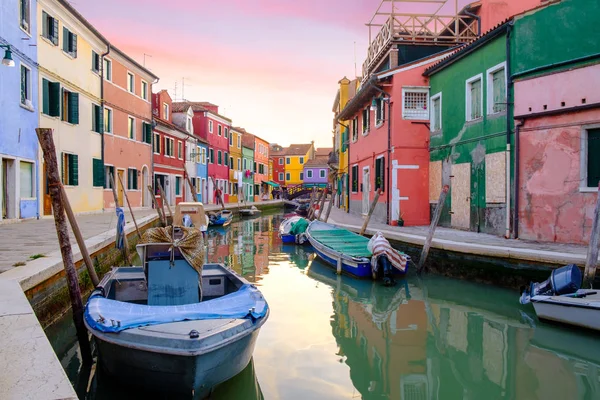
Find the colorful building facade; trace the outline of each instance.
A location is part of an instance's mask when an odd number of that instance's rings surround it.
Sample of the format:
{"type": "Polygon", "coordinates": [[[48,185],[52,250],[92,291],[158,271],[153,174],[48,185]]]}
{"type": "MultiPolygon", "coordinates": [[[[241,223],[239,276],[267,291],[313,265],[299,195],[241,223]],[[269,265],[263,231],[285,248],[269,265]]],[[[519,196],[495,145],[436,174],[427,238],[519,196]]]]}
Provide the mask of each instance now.
{"type": "Polygon", "coordinates": [[[303,183],[304,163],[313,158],[315,152],[314,143],[308,144],[292,144],[286,149],[285,156],[285,185],[288,186],[299,185],[303,183]]]}
{"type": "MultiPolygon", "coordinates": [[[[102,68],[100,64],[101,56],[108,51],[108,41],[66,1],[39,0],[37,10],[37,19],[38,33],[36,40],[38,55],[38,77],[39,127],[52,129],[64,187],[74,213],[101,211],[104,205],[104,180],[102,138],[102,129],[98,121],[102,110],[102,68]]],[[[46,174],[44,168],[41,174],[42,180],[43,215],[52,214],[50,197],[47,188],[46,174]]]]}
{"type": "Polygon", "coordinates": [[[38,161],[38,140],[34,129],[38,127],[39,115],[37,47],[32,47],[24,37],[38,39],[37,1],[9,0],[0,4],[0,57],[12,56],[13,66],[0,65],[0,114],[0,187],[0,220],[34,218],[40,216],[41,197],[39,181],[41,165],[38,161]]]}
{"type": "Polygon", "coordinates": [[[242,192],[243,188],[242,151],[242,138],[245,131],[241,128],[233,127],[230,132],[229,145],[230,169],[230,186],[231,184],[229,199],[229,203],[236,203],[241,200],[243,196],[242,192]]]}
{"type": "Polygon", "coordinates": [[[253,202],[254,200],[254,140],[252,136],[244,134],[242,138],[242,164],[243,184],[242,191],[244,195],[244,202],[253,202]]]}
{"type": "Polygon", "coordinates": [[[328,156],[318,156],[313,159],[308,161],[304,164],[303,181],[303,187],[323,187],[327,186],[329,173],[328,156]]]}
{"type": "MultiPolygon", "coordinates": [[[[103,113],[97,115],[94,107],[95,122],[103,135],[104,171],[93,171],[99,179],[103,178],[105,187],[103,199],[104,208],[124,207],[125,192],[132,207],[147,207],[151,205],[150,193],[147,188],[152,182],[152,84],[159,78],[112,45],[109,53],[103,57],[103,113]],[[118,195],[119,204],[115,205],[109,174],[113,175],[118,195]]],[[[98,162],[93,168],[103,168],[98,162]]]]}
{"type": "Polygon", "coordinates": [[[270,144],[270,158],[272,165],[272,176],[271,180],[281,186],[285,186],[285,153],[286,149],[281,146],[277,144],[270,144]]]}
{"type": "Polygon", "coordinates": [[[269,143],[263,139],[257,136],[254,136],[254,162],[256,165],[254,177],[255,191],[255,201],[265,200],[269,200],[270,190],[271,187],[269,181],[269,143]]]}

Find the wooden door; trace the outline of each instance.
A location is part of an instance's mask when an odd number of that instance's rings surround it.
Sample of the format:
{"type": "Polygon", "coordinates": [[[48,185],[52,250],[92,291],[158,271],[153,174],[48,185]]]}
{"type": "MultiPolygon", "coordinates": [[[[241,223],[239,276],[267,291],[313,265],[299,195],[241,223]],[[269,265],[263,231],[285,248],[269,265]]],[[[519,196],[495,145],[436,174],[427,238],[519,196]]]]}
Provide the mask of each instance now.
{"type": "Polygon", "coordinates": [[[471,204],[471,163],[463,163],[452,165],[451,199],[451,225],[456,228],[469,230],[470,226],[471,204]]]}
{"type": "Polygon", "coordinates": [[[122,170],[118,170],[117,173],[119,178],[117,183],[116,181],[116,184],[118,189],[117,193],[118,197],[118,207],[122,207],[124,203],[123,204],[124,196],[124,190],[125,190],[122,184],[120,184],[124,182],[124,171],[122,170]]]}
{"type": "Polygon", "coordinates": [[[43,195],[43,211],[44,215],[51,215],[52,213],[52,206],[51,197],[49,192],[49,188],[48,184],[46,166],[44,162],[43,167],[43,186],[44,190],[43,195]]]}

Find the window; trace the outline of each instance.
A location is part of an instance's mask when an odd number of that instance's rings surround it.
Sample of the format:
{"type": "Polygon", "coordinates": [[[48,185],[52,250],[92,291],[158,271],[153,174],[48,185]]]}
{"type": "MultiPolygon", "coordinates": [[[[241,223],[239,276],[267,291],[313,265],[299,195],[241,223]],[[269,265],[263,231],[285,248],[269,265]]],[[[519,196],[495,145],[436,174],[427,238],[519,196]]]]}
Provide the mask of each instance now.
{"type": "Polygon", "coordinates": [[[104,58],[103,65],[103,75],[105,80],[110,81],[112,80],[112,61],[106,58],[104,58]]]}
{"type": "Polygon", "coordinates": [[[178,159],[183,159],[183,143],[180,141],[178,141],[178,159]]]}
{"type": "Polygon", "coordinates": [[[180,176],[176,176],[175,179],[175,195],[177,196],[181,196],[181,187],[182,179],[180,176]]]}
{"type": "Polygon", "coordinates": [[[214,149],[211,148],[209,151],[209,163],[212,164],[214,163],[214,149]]]}
{"type": "Polygon", "coordinates": [[[230,157],[229,160],[229,165],[230,169],[232,169],[233,171],[234,167],[234,157],[230,157]]]}
{"type": "Polygon", "coordinates": [[[222,165],[222,151],[220,150],[218,150],[218,154],[217,163],[218,165],[222,165]]]}
{"type": "Polygon", "coordinates": [[[382,124],[385,119],[385,103],[384,99],[380,97],[376,99],[376,125],[382,124]]]}
{"type": "Polygon", "coordinates": [[[63,153],[61,158],[62,162],[62,180],[64,185],[73,186],[78,186],[78,156],[74,154],[63,153]]]}
{"type": "Polygon", "coordinates": [[[257,164],[255,161],[253,164],[253,172],[256,173],[257,171],[257,164]]]}
{"type": "Polygon", "coordinates": [[[212,133],[213,133],[213,121],[209,121],[209,132],[212,133]]]}
{"type": "Polygon", "coordinates": [[[229,131],[227,127],[225,127],[224,130],[224,137],[227,138],[229,137],[229,131]]]}
{"type": "Polygon", "coordinates": [[[306,173],[306,177],[308,178],[312,178],[313,176],[313,172],[312,170],[308,170],[306,173]]]}
{"type": "Polygon", "coordinates": [[[134,75],[133,74],[128,72],[127,75],[127,88],[128,92],[133,93],[134,93],[135,81],[134,75]]]}
{"type": "Polygon", "coordinates": [[[32,101],[31,84],[31,71],[28,67],[21,63],[21,104],[28,108],[32,109],[33,107],[32,101]]]}
{"type": "Polygon", "coordinates": [[[320,178],[325,178],[326,176],[326,170],[322,169],[321,169],[319,173],[320,173],[320,178]]]}
{"type": "Polygon", "coordinates": [[[480,74],[466,81],[466,121],[470,121],[475,120],[481,118],[483,113],[482,98],[482,74],[480,74]]]}
{"type": "Polygon", "coordinates": [[[218,136],[222,136],[222,126],[220,125],[218,125],[218,136]]]}
{"type": "Polygon", "coordinates": [[[165,120],[169,120],[169,105],[167,103],[163,103],[163,119],[165,120]]]}
{"type": "Polygon", "coordinates": [[[79,94],[77,93],[68,91],[63,89],[62,102],[62,120],[69,123],[74,124],[79,124],[79,94]]]}
{"type": "Polygon", "coordinates": [[[302,172],[300,172],[300,177],[299,178],[302,182],[304,178],[304,173],[302,172]]]}
{"type": "Polygon", "coordinates": [[[100,69],[100,55],[94,51],[92,51],[92,71],[96,73],[99,73],[100,69]]]}
{"type": "Polygon", "coordinates": [[[242,170],[241,167],[241,160],[239,157],[237,160],[237,168],[240,172],[242,170]]]}
{"type": "Polygon", "coordinates": [[[352,184],[351,189],[353,193],[357,193],[358,191],[358,165],[353,165],[355,166],[352,166],[351,174],[352,184]]]}
{"type": "Polygon", "coordinates": [[[380,157],[375,160],[375,190],[381,189],[383,192],[385,189],[385,157],[380,157]]]}
{"type": "Polygon", "coordinates": [[[431,103],[430,128],[431,132],[437,132],[441,131],[442,127],[442,94],[441,92],[431,97],[431,103]]]}
{"type": "Polygon", "coordinates": [[[77,35],[73,33],[67,28],[63,26],[63,51],[72,57],[77,59],[77,35]]]}
{"type": "Polygon", "coordinates": [[[429,120],[428,105],[428,89],[403,89],[402,94],[403,98],[402,103],[402,118],[408,120],[429,120]]]}
{"type": "Polygon", "coordinates": [[[290,181],[291,180],[291,176],[290,173],[286,173],[286,181],[290,181]]]}
{"type": "Polygon", "coordinates": [[[138,190],[138,173],[137,169],[132,168],[128,168],[127,183],[128,190],[138,190]]]}
{"type": "Polygon", "coordinates": [[[141,83],[141,96],[144,100],[148,100],[148,84],[147,82],[142,80],[141,83]]]}
{"type": "Polygon", "coordinates": [[[368,132],[370,128],[370,113],[369,106],[362,111],[362,131],[363,135],[367,133],[369,133],[368,132]]]}
{"type": "Polygon", "coordinates": [[[25,32],[30,33],[30,0],[21,0],[19,1],[20,5],[20,10],[19,14],[20,20],[20,26],[25,32]]]}
{"type": "Polygon", "coordinates": [[[104,170],[105,176],[104,181],[104,185],[105,189],[112,189],[112,186],[110,176],[112,175],[114,180],[114,166],[105,166],[104,170]]]}
{"type": "Polygon", "coordinates": [[[202,155],[201,162],[202,164],[206,164],[207,150],[206,148],[202,148],[202,153],[201,151],[202,155]]]}
{"type": "Polygon", "coordinates": [[[172,138],[165,137],[165,155],[170,157],[174,157],[174,144],[175,140],[172,138]]]}
{"type": "Polygon", "coordinates": [[[291,158],[290,157],[286,157],[286,163],[288,166],[291,162],[291,158]]]}
{"type": "Polygon", "coordinates": [[[143,138],[143,142],[149,144],[151,144],[152,138],[152,126],[151,124],[146,122],[142,122],[143,138]]]}
{"type": "Polygon", "coordinates": [[[97,159],[93,158],[92,160],[93,174],[93,187],[104,187],[105,185],[105,170],[104,165],[101,159],[97,159]]]}
{"type": "Polygon", "coordinates": [[[581,142],[582,148],[582,154],[581,185],[583,188],[587,187],[596,191],[600,180],[600,159],[597,154],[600,154],[600,126],[595,126],[592,128],[584,129],[582,133],[582,138],[581,142]]]}
{"type": "Polygon", "coordinates": [[[243,160],[243,169],[246,170],[247,170],[247,160],[245,157],[243,160]]]}
{"type": "Polygon", "coordinates": [[[281,181],[279,182],[284,181],[284,173],[280,172],[278,176],[279,179],[277,180],[281,181]]]}
{"type": "Polygon", "coordinates": [[[60,115],[60,106],[61,102],[60,93],[60,84],[57,82],[51,82],[43,78],[42,83],[42,95],[43,99],[42,104],[42,112],[47,115],[56,117],[60,115]]]}
{"type": "Polygon", "coordinates": [[[284,165],[284,158],[280,157],[282,158],[279,158],[279,165],[284,165]]]}
{"type": "Polygon", "coordinates": [[[233,132],[229,137],[229,146],[232,147],[233,145],[233,132]]]}
{"type": "Polygon", "coordinates": [[[103,119],[104,127],[104,133],[112,133],[112,110],[105,107],[104,110],[104,121],[103,119]]]}
{"type": "Polygon", "coordinates": [[[135,140],[135,119],[132,117],[128,117],[128,138],[131,139],[135,140]]]}
{"type": "Polygon", "coordinates": [[[33,180],[34,178],[33,167],[33,163],[21,161],[20,164],[20,198],[35,198],[34,188],[34,184],[33,180]]]}
{"type": "Polygon", "coordinates": [[[92,131],[99,133],[102,133],[103,124],[102,117],[102,110],[101,106],[94,104],[93,103],[92,110],[92,131]]]}
{"type": "Polygon", "coordinates": [[[154,137],[154,153],[157,154],[161,154],[161,138],[159,134],[155,132],[154,137]]]}
{"type": "Polygon", "coordinates": [[[355,117],[352,122],[352,141],[355,142],[358,140],[358,117],[355,117]]]}
{"type": "Polygon", "coordinates": [[[505,62],[504,62],[488,70],[487,71],[487,114],[493,114],[505,111],[507,107],[507,94],[505,62]]]}
{"type": "Polygon", "coordinates": [[[186,120],[186,130],[188,133],[192,133],[192,119],[189,117],[187,117],[186,120]]]}
{"type": "Polygon", "coordinates": [[[304,157],[299,157],[299,162],[302,166],[304,163],[304,157]]]}
{"type": "Polygon", "coordinates": [[[237,148],[241,148],[241,134],[238,134],[237,139],[237,148]]]}
{"type": "Polygon", "coordinates": [[[229,166],[229,157],[227,152],[224,152],[224,154],[223,165],[228,166],[229,166]]]}
{"type": "Polygon", "coordinates": [[[42,13],[42,36],[49,40],[56,46],[58,46],[59,38],[59,24],[58,20],[49,15],[44,11],[42,13]]]}

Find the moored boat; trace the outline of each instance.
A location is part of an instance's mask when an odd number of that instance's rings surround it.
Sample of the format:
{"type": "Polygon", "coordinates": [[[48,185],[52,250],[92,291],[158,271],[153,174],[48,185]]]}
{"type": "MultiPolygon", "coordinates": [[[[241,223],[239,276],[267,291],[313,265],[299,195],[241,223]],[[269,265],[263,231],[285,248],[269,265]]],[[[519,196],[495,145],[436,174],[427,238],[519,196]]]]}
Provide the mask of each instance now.
{"type": "MultiPolygon", "coordinates": [[[[377,278],[377,261],[387,261],[387,256],[375,257],[369,247],[369,239],[343,228],[334,225],[319,221],[312,221],[306,230],[306,234],[317,255],[325,261],[329,265],[334,267],[338,272],[345,273],[358,278],[377,278]]],[[[403,253],[393,250],[403,262],[403,265],[398,268],[390,268],[390,273],[393,269],[393,274],[406,274],[408,267],[408,262],[411,258],[403,253]]],[[[384,266],[384,269],[388,270],[388,266],[384,266]]]]}
{"type": "Polygon", "coordinates": [[[253,207],[242,209],[240,209],[239,212],[241,216],[253,216],[258,215],[262,212],[259,209],[254,206],[251,206],[253,207]]]}
{"type": "Polygon", "coordinates": [[[300,232],[297,224],[308,225],[307,221],[303,217],[295,215],[285,219],[282,221],[279,227],[279,236],[284,244],[292,244],[290,243],[304,244],[307,240],[304,234],[304,229],[300,229],[300,232]]]}
{"type": "Polygon", "coordinates": [[[197,229],[168,227],[149,230],[170,240],[137,245],[143,266],[115,268],[106,275],[90,297],[85,310],[85,322],[97,345],[100,366],[107,375],[124,383],[139,385],[158,392],[179,392],[203,399],[214,386],[240,373],[250,362],[259,330],[269,317],[268,305],[259,290],[234,272],[220,264],[202,264],[203,255],[200,247],[191,245],[201,234],[197,229]],[[169,238],[169,229],[174,233],[169,238]]]}
{"type": "Polygon", "coordinates": [[[213,212],[208,212],[209,220],[209,226],[228,226],[232,222],[233,216],[232,210],[224,210],[213,212]]]}

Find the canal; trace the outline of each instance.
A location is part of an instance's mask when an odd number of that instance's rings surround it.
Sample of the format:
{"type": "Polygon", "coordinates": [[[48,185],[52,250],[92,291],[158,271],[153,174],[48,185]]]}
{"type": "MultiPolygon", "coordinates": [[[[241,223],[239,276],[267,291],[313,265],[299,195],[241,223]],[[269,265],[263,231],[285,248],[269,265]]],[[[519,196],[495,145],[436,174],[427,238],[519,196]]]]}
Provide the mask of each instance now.
{"type": "MultiPolygon", "coordinates": [[[[240,374],[215,389],[212,399],[493,399],[600,399],[600,340],[597,335],[538,322],[531,306],[520,306],[515,291],[436,276],[427,276],[421,279],[412,274],[394,287],[338,276],[312,255],[310,248],[282,245],[275,231],[284,216],[277,214],[234,222],[229,228],[210,230],[208,236],[208,261],[225,263],[260,287],[271,308],[270,318],[261,331],[251,364],[240,374]]],[[[82,371],[71,318],[69,314],[45,331],[81,399],[111,399],[154,398],[137,387],[119,387],[100,373],[82,371]]]]}

